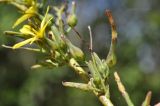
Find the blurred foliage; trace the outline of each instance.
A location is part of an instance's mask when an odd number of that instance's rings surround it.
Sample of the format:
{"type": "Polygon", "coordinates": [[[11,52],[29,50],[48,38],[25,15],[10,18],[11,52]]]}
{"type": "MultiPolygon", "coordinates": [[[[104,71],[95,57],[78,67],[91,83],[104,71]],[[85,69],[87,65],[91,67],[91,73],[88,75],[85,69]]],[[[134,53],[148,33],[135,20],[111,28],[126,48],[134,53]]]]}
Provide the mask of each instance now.
{"type": "MultiPolygon", "coordinates": [[[[118,71],[121,77],[121,79],[130,95],[135,105],[141,105],[141,101],[143,101],[148,90],[150,90],[154,93],[151,101],[152,105],[160,101],[159,95],[160,97],[160,82],[159,78],[160,74],[160,35],[159,37],[160,29],[160,16],[159,14],[160,10],[159,5],[160,1],[156,0],[155,1],[143,0],[126,0],[122,1],[116,0],[77,0],[77,4],[79,9],[77,13],[79,21],[77,28],[86,40],[89,38],[87,27],[89,25],[91,25],[93,31],[94,37],[94,50],[98,53],[104,58],[109,48],[110,40],[110,29],[107,25],[106,18],[104,15],[104,9],[111,9],[117,22],[117,24],[119,35],[117,51],[118,63],[116,67],[111,71],[118,71]]],[[[30,67],[34,63],[36,63],[36,56],[40,56],[31,52],[19,50],[14,51],[10,50],[0,47],[0,59],[1,57],[0,66],[0,106],[69,106],[100,106],[100,104],[96,97],[89,93],[70,88],[66,88],[62,86],[61,82],[67,80],[78,80],[76,75],[66,66],[61,68],[48,69],[36,70],[31,70],[30,67]]],[[[0,44],[4,44],[12,45],[14,42],[12,37],[12,42],[9,37],[3,34],[3,31],[11,29],[12,26],[16,19],[19,15],[14,7],[4,4],[0,4],[0,44]]],[[[122,97],[117,88],[117,86],[113,78],[113,74],[111,74],[110,84],[111,92],[111,97],[116,106],[124,106],[126,105],[122,97]]],[[[82,48],[88,52],[86,44],[82,44],[82,48]]],[[[78,41],[76,42],[77,38],[73,37],[75,43],[79,43],[78,41]]]]}

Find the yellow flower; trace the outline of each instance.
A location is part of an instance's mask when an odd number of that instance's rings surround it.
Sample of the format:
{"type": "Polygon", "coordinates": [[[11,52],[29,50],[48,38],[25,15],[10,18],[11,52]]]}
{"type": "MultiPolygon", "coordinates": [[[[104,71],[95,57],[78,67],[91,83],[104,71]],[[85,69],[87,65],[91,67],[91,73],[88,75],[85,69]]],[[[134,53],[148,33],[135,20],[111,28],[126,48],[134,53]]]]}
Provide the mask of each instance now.
{"type": "Polygon", "coordinates": [[[45,15],[40,25],[40,28],[36,29],[35,29],[29,25],[24,25],[20,30],[20,32],[26,36],[26,37],[30,37],[29,38],[25,40],[14,45],[12,48],[15,49],[19,48],[27,44],[31,44],[36,41],[40,39],[44,38],[45,30],[47,26],[51,20],[53,18],[50,18],[47,22],[47,14],[49,10],[49,7],[48,7],[45,15]]]}

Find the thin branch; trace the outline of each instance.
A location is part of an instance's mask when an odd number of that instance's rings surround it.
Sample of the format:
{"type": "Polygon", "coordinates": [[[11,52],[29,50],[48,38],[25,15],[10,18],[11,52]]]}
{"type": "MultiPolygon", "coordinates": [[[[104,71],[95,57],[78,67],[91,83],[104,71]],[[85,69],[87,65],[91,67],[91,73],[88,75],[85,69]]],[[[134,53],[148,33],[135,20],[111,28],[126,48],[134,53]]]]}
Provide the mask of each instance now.
{"type": "Polygon", "coordinates": [[[69,62],[69,64],[74,70],[77,74],[81,76],[81,78],[88,82],[89,80],[89,76],[88,75],[82,67],[81,68],[77,61],[73,58],[71,58],[69,62]]]}
{"type": "Polygon", "coordinates": [[[115,81],[117,82],[118,88],[125,100],[128,105],[129,106],[134,106],[134,105],[131,100],[128,93],[126,91],[124,85],[123,85],[117,72],[114,73],[115,81]]]}
{"type": "MultiPolygon", "coordinates": [[[[26,47],[20,47],[19,49],[27,50],[37,52],[46,52],[39,49],[30,48],[26,47]]],[[[8,46],[3,44],[2,47],[10,49],[14,49],[13,48],[12,46],[8,46]]]]}
{"type": "Polygon", "coordinates": [[[90,42],[89,49],[92,54],[93,51],[93,43],[92,34],[91,27],[89,25],[88,27],[90,38],[90,42]]]}
{"type": "Polygon", "coordinates": [[[142,102],[142,106],[150,106],[150,104],[152,93],[150,90],[147,94],[145,99],[143,103],[142,102]]]}
{"type": "Polygon", "coordinates": [[[110,100],[110,98],[109,100],[106,96],[102,95],[103,96],[99,96],[99,99],[104,106],[114,106],[110,100]]]}
{"type": "Polygon", "coordinates": [[[87,84],[82,83],[68,82],[62,82],[63,86],[76,88],[87,91],[91,90],[91,87],[87,84]]]}
{"type": "Polygon", "coordinates": [[[81,34],[77,31],[75,27],[72,28],[73,30],[78,36],[81,40],[83,40],[81,34]]]}

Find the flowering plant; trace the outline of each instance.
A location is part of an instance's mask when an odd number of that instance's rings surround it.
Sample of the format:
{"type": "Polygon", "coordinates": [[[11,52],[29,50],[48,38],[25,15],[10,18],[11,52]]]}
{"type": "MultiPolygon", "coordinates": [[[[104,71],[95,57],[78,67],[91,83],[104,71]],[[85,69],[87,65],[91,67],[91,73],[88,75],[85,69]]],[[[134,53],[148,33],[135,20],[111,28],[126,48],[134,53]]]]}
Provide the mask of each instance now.
{"type": "MultiPolygon", "coordinates": [[[[17,7],[21,11],[23,15],[19,18],[17,20],[13,26],[13,29],[24,22],[26,23],[19,30],[19,32],[10,31],[6,31],[5,34],[12,35],[17,37],[22,38],[22,41],[13,45],[14,46],[9,46],[3,45],[4,47],[14,49],[25,49],[33,51],[39,52],[46,55],[45,61],[43,63],[38,63],[31,68],[48,67],[59,67],[64,65],[68,65],[73,68],[76,73],[80,76],[85,83],[69,82],[64,82],[62,83],[64,86],[77,88],[79,89],[93,92],[99,99],[104,106],[114,106],[110,98],[110,94],[109,79],[110,70],[116,63],[116,57],[115,52],[117,39],[117,35],[116,26],[112,16],[111,11],[106,10],[106,16],[108,17],[112,32],[112,36],[110,48],[109,52],[105,59],[100,59],[97,53],[93,52],[92,48],[92,35],[91,26],[88,27],[90,34],[90,48],[91,60],[86,60],[84,51],[80,48],[76,46],[72,43],[68,37],[70,31],[73,30],[75,31],[75,26],[77,25],[78,21],[76,14],[76,6],[75,2],[72,2],[72,9],[70,13],[67,13],[67,4],[65,3],[60,6],[61,7],[55,6],[49,6],[51,5],[45,6],[46,0],[42,0],[42,2],[38,2],[38,0],[0,0],[0,2],[5,2],[13,5],[17,7]],[[88,73],[81,65],[81,63],[85,64],[90,73],[88,73]],[[36,46],[35,48],[29,46],[35,44],[36,46]],[[51,13],[50,10],[54,10],[54,13],[51,13]],[[63,18],[63,15],[66,15],[66,18],[63,18]],[[26,47],[27,44],[29,47],[26,47]]],[[[134,106],[129,96],[125,89],[124,85],[123,85],[117,72],[114,73],[114,74],[119,90],[124,98],[128,106],[134,106]]],[[[150,106],[151,92],[149,92],[146,97],[142,105],[143,106],[150,106]]],[[[81,39],[81,37],[77,31],[76,32],[81,39]]]]}

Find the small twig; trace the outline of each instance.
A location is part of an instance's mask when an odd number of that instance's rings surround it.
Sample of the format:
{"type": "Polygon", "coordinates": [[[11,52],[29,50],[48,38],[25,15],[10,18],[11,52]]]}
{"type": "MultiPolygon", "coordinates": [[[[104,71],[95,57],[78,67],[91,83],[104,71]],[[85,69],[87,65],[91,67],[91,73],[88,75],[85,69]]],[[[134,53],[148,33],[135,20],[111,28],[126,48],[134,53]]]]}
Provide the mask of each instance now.
{"type": "Polygon", "coordinates": [[[143,103],[142,102],[142,106],[150,106],[150,104],[152,93],[150,90],[147,94],[145,99],[143,103]]]}
{"type": "Polygon", "coordinates": [[[78,36],[82,41],[82,37],[81,34],[75,29],[77,28],[72,27],[74,28],[72,28],[74,32],[75,32],[78,36]]]}
{"type": "MultiPolygon", "coordinates": [[[[45,52],[39,49],[30,48],[26,47],[20,47],[19,49],[27,50],[37,52],[45,52]]],[[[10,49],[13,49],[13,47],[9,46],[3,44],[2,47],[10,49]]]]}
{"type": "Polygon", "coordinates": [[[109,100],[106,96],[102,95],[103,96],[99,96],[99,99],[104,106],[114,106],[110,100],[110,98],[109,100]]]}
{"type": "MultiPolygon", "coordinates": [[[[93,88],[88,84],[81,83],[69,82],[62,82],[63,86],[69,87],[76,88],[87,91],[93,91],[93,88]]],[[[104,95],[100,95],[100,96],[95,93],[95,94],[99,99],[104,106],[114,106],[110,100],[109,98],[108,98],[104,95]]]]}
{"type": "Polygon", "coordinates": [[[76,88],[87,91],[91,90],[91,87],[87,84],[82,83],[68,82],[62,82],[63,86],[76,88]]]}
{"type": "Polygon", "coordinates": [[[9,35],[23,35],[23,34],[19,32],[9,31],[5,31],[4,34],[9,35]]]}
{"type": "Polygon", "coordinates": [[[81,76],[81,78],[88,82],[89,80],[89,76],[88,75],[82,67],[81,68],[77,61],[73,58],[71,58],[69,62],[69,64],[74,70],[77,74],[81,76]]]}
{"type": "Polygon", "coordinates": [[[88,27],[90,38],[90,42],[89,49],[92,54],[93,51],[93,43],[92,34],[91,27],[89,25],[88,27]]]}
{"type": "Polygon", "coordinates": [[[117,82],[118,88],[125,100],[128,105],[129,106],[134,106],[134,105],[131,100],[128,93],[126,91],[124,85],[123,85],[117,72],[114,73],[115,81],[117,82]]]}

